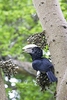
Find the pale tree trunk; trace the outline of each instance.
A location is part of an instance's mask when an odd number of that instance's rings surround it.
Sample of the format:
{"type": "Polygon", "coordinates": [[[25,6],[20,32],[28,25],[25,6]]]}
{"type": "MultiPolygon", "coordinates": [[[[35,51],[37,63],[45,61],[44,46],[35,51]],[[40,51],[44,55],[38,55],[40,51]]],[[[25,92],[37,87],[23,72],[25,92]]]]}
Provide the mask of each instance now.
{"type": "Polygon", "coordinates": [[[49,47],[49,48],[51,55],[52,61],[54,65],[55,69],[55,72],[58,79],[57,88],[57,93],[56,100],[67,100],[67,24],[65,19],[64,18],[58,2],[58,0],[33,0],[33,3],[35,7],[39,18],[42,26],[43,30],[45,30],[46,34],[45,34],[46,36],[49,47]]]}
{"type": "Polygon", "coordinates": [[[0,100],[7,100],[6,93],[5,94],[5,89],[4,82],[2,77],[1,70],[0,71],[0,100]]]}

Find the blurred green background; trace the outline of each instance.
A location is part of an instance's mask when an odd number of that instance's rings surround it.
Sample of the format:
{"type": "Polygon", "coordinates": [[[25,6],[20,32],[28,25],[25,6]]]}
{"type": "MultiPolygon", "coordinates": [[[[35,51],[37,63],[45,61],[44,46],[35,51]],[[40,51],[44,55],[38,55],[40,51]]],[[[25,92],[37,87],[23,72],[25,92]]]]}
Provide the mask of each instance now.
{"type": "MultiPolygon", "coordinates": [[[[6,56],[11,57],[18,60],[22,61],[26,61],[30,62],[31,61],[31,57],[29,60],[29,55],[26,54],[22,52],[22,47],[26,45],[27,43],[27,39],[30,35],[40,32],[42,32],[42,28],[41,26],[38,18],[34,7],[32,3],[32,0],[0,0],[0,60],[5,59],[6,56]]],[[[18,73],[16,76],[11,78],[9,82],[7,78],[7,77],[4,76],[5,82],[5,86],[8,98],[10,99],[8,100],[53,100],[51,99],[55,100],[53,96],[54,95],[47,91],[45,92],[41,92],[39,86],[36,85],[36,81],[35,77],[28,75],[30,76],[26,75],[22,74],[24,73],[18,73]]],[[[63,12],[65,19],[67,19],[67,0],[59,0],[61,8],[63,12]]],[[[51,90],[53,91],[54,90],[54,86],[55,85],[51,86],[51,90]]]]}

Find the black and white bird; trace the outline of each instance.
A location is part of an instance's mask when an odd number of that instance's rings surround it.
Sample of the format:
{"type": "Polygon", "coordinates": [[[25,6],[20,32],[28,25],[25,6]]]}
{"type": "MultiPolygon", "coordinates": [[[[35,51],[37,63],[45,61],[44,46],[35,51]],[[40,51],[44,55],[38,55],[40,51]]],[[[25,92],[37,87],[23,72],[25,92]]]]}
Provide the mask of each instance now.
{"type": "Polygon", "coordinates": [[[54,67],[52,63],[46,58],[43,58],[43,52],[41,48],[34,44],[31,44],[27,45],[23,48],[25,52],[30,54],[32,58],[32,62],[33,60],[32,65],[33,69],[37,71],[38,75],[37,73],[37,79],[40,79],[38,81],[40,82],[38,84],[43,88],[45,88],[45,86],[49,86],[49,84],[53,82],[57,82],[57,79],[55,75],[54,74],[54,67]]]}

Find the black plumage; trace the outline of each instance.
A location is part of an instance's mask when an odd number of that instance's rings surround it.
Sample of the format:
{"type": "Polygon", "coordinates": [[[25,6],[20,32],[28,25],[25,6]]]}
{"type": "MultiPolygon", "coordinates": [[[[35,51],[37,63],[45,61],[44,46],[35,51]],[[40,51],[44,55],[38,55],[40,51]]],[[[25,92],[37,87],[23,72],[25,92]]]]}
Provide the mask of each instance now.
{"type": "Polygon", "coordinates": [[[53,73],[54,73],[53,70],[54,68],[52,64],[47,58],[43,58],[43,56],[42,58],[43,54],[42,50],[38,47],[34,47],[33,49],[32,47],[32,53],[30,53],[31,56],[33,61],[32,64],[32,68],[33,66],[34,70],[39,71],[43,73],[45,72],[48,77],[50,82],[54,82],[58,80],[57,79],[53,73]]]}

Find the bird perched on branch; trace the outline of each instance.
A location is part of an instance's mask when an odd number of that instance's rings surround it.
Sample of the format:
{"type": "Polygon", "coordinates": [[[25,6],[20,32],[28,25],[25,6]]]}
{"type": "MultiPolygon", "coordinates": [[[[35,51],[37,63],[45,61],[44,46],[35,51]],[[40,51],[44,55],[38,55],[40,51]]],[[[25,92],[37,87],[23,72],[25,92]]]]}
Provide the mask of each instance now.
{"type": "MultiPolygon", "coordinates": [[[[33,69],[40,72],[41,78],[39,75],[39,77],[43,80],[44,79],[44,84],[48,83],[46,84],[50,83],[55,82],[57,82],[57,79],[54,74],[54,68],[52,64],[47,58],[43,58],[43,52],[41,48],[34,44],[31,44],[27,45],[23,48],[25,52],[30,54],[32,58],[33,61],[32,64],[33,69]],[[42,76],[44,77],[43,79],[42,76]]],[[[40,84],[41,86],[41,81],[40,84]]],[[[43,84],[42,83],[42,85],[43,85],[43,84]]]]}

